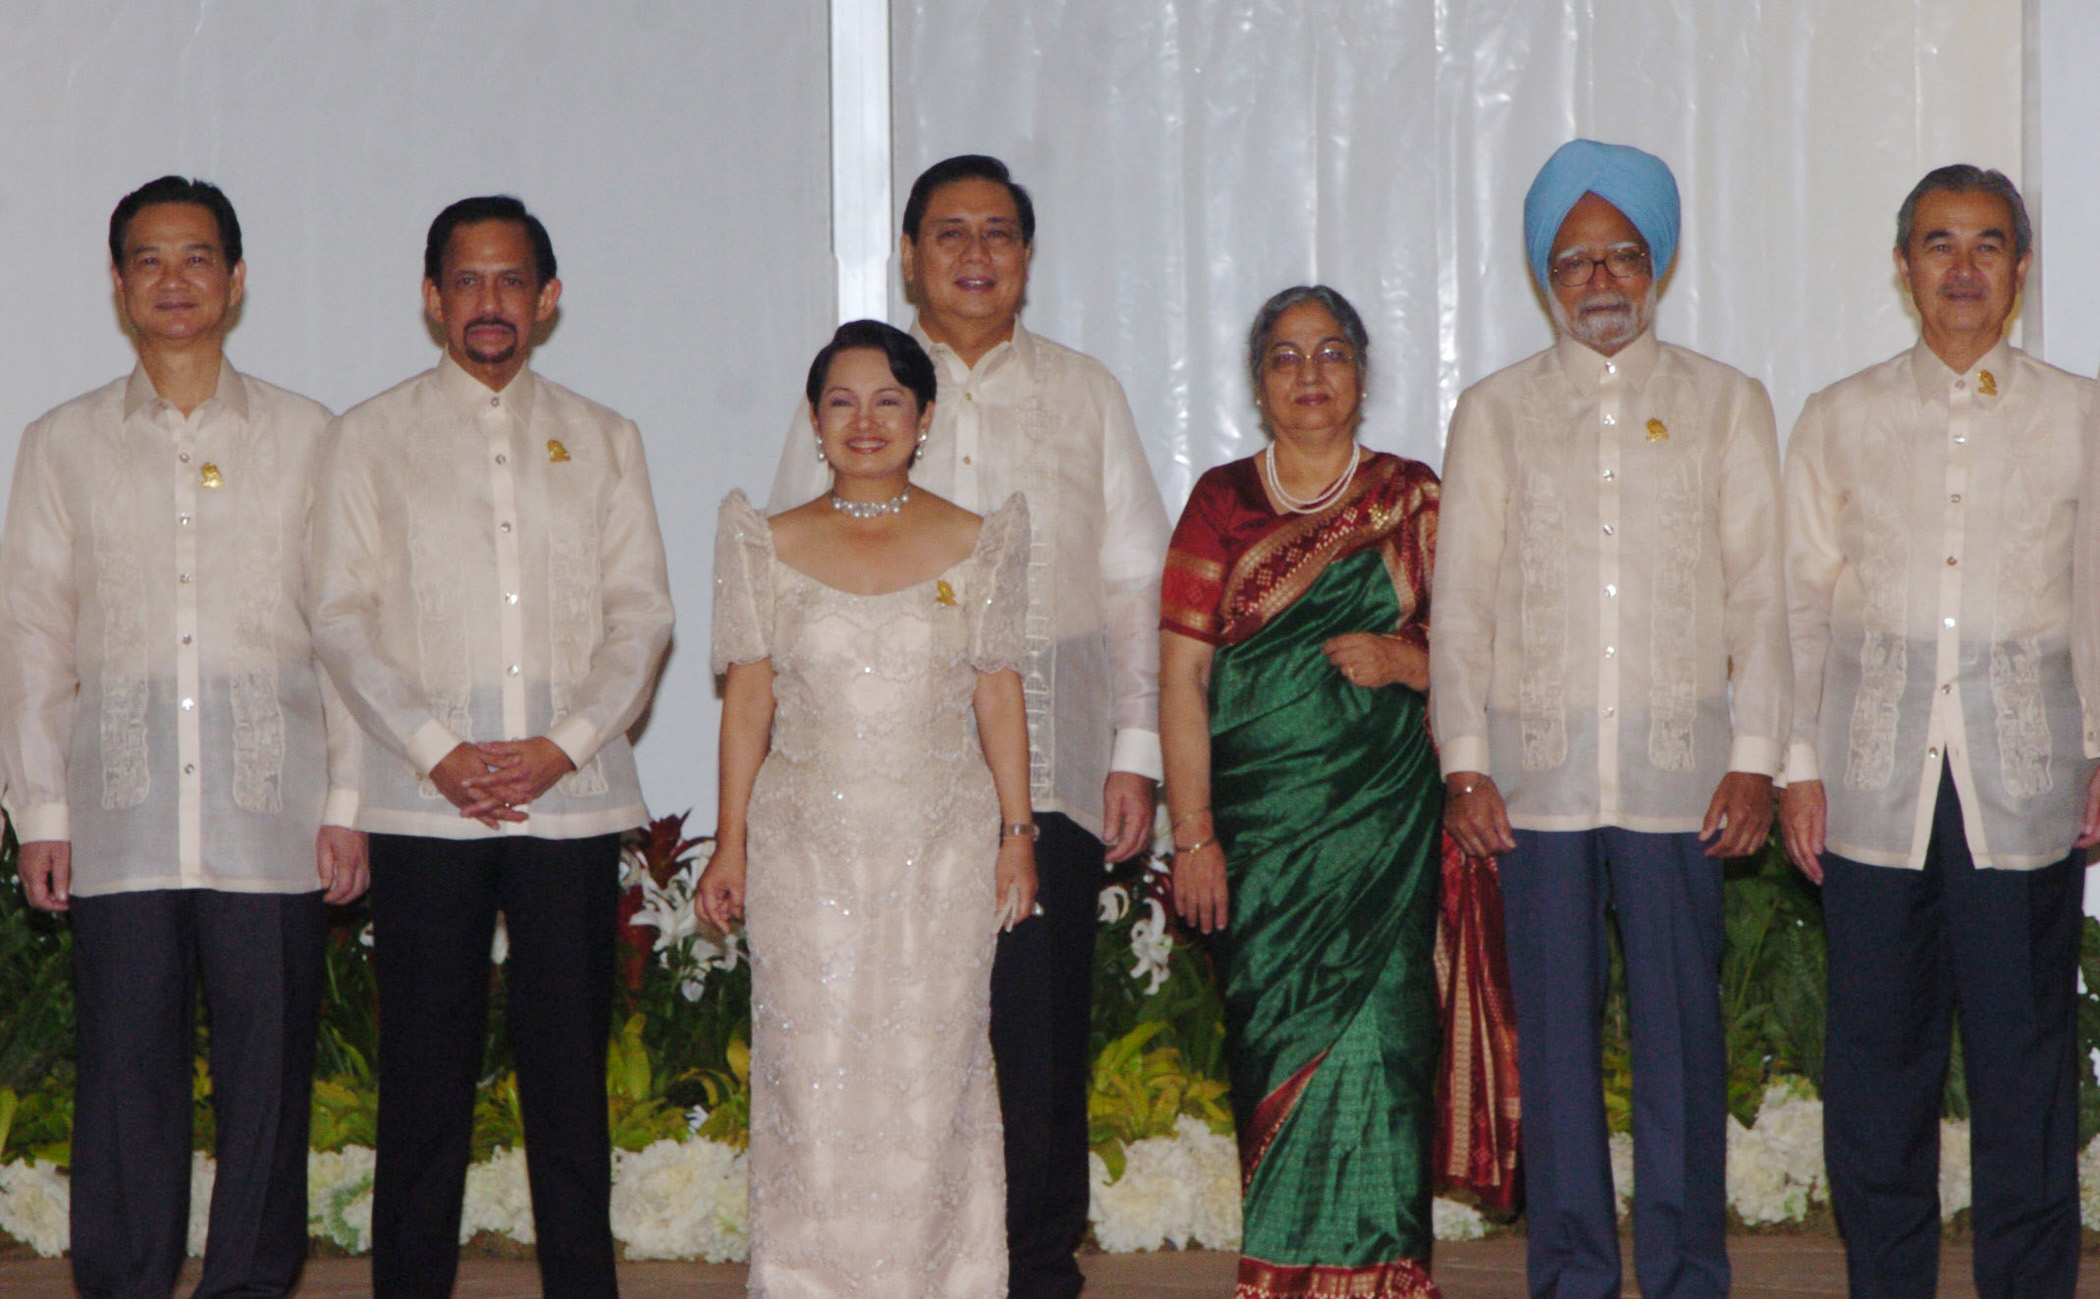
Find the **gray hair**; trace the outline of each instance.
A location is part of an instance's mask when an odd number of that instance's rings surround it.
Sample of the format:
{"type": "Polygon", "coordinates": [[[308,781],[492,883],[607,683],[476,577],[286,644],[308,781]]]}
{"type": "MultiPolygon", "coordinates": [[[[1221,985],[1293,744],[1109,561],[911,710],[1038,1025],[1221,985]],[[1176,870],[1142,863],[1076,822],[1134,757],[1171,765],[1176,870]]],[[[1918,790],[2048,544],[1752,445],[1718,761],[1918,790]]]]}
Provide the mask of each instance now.
{"type": "Polygon", "coordinates": [[[1368,391],[1370,375],[1368,353],[1370,344],[1367,331],[1359,314],[1341,293],[1325,285],[1298,285],[1279,291],[1267,300],[1258,311],[1248,335],[1248,357],[1249,375],[1258,408],[1263,385],[1263,361],[1279,318],[1293,307],[1307,303],[1319,304],[1333,317],[1355,355],[1359,397],[1368,391]]]}
{"type": "Polygon", "coordinates": [[[1985,170],[1970,164],[1952,164],[1934,169],[1919,181],[1903,202],[1898,213],[1895,249],[1901,255],[1908,257],[1917,208],[1924,197],[1932,192],[1982,193],[1994,196],[2005,202],[2012,216],[2015,258],[2025,256],[2031,248],[2032,226],[2023,199],[2014,183],[1999,170],[1985,170]]]}

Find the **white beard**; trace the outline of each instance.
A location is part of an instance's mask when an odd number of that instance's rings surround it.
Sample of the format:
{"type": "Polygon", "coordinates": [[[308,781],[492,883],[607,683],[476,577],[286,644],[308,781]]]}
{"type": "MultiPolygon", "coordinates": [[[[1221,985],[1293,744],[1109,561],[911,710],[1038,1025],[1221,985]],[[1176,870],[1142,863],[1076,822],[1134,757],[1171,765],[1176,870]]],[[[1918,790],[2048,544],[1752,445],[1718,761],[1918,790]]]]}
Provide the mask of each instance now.
{"type": "Polygon", "coordinates": [[[1658,288],[1652,281],[1647,291],[1638,301],[1620,292],[1612,296],[1598,295],[1590,300],[1579,315],[1571,318],[1558,296],[1548,295],[1554,324],[1561,332],[1596,351],[1609,355],[1631,342],[1647,329],[1652,320],[1658,288]]]}

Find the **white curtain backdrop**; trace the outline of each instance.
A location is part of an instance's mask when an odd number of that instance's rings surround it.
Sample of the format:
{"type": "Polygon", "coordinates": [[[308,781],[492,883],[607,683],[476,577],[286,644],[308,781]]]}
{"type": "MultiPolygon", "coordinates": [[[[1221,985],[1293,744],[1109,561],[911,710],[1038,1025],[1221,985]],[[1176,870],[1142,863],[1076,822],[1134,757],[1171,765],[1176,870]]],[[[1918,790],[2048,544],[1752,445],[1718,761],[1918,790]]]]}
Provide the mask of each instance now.
{"type": "Polygon", "coordinates": [[[1437,465],[1448,411],[1465,385],[1546,345],[1552,331],[1523,263],[1520,223],[1523,191],[1552,149],[1578,133],[1642,146],[1671,162],[1685,198],[1684,239],[1660,308],[1660,334],[1731,363],[1769,384],[1784,434],[1806,394],[1908,344],[1915,334],[1890,263],[1895,207],[1921,173],[1962,159],[2020,174],[2022,10],[2020,0],[1393,0],[1162,0],[1051,0],[989,5],[969,0],[897,0],[893,7],[897,195],[928,162],[965,150],[1001,155],[1035,194],[1040,218],[1028,320],[1033,328],[1101,357],[1125,383],[1170,505],[1178,507],[1197,473],[1260,445],[1244,372],[1244,333],[1255,309],[1270,292],[1298,281],[1327,281],[1359,306],[1373,334],[1374,390],[1365,440],[1437,465]]]}
{"type": "Polygon", "coordinates": [[[565,286],[560,322],[535,358],[541,372],[633,417],[644,431],[681,626],[639,753],[645,792],[658,813],[699,805],[695,826],[711,827],[717,706],[706,656],[715,504],[731,484],[763,489],[778,455],[782,413],[831,323],[826,5],[820,0],[773,0],[749,7],[654,0],[599,4],[481,0],[410,4],[365,0],[0,0],[0,359],[0,476],[10,475],[20,428],[45,409],[127,371],[133,359],[113,312],[104,239],[109,210],[128,189],[171,170],[221,183],[239,209],[247,244],[248,298],[228,350],[236,365],[341,410],[436,362],[439,348],[422,323],[419,281],[426,226],[445,202],[474,193],[515,192],[550,226],[565,286]]]}

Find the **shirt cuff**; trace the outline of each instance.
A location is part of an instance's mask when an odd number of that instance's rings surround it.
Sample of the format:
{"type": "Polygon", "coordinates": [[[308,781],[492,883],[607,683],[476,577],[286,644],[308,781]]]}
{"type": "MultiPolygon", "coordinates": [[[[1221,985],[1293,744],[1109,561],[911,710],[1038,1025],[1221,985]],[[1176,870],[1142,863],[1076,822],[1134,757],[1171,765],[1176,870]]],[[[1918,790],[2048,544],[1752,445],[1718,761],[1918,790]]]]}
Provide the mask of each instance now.
{"type": "Polygon", "coordinates": [[[419,778],[427,778],[429,774],[455,747],[464,742],[440,721],[433,719],[425,723],[410,740],[407,746],[408,756],[419,778]]]}
{"type": "Polygon", "coordinates": [[[1112,749],[1110,769],[1139,775],[1157,782],[1163,779],[1163,763],[1159,736],[1156,732],[1131,728],[1124,728],[1117,731],[1112,749]]]}
{"type": "Polygon", "coordinates": [[[69,840],[69,805],[64,803],[28,804],[8,811],[19,843],[69,840]]]}
{"type": "Polygon", "coordinates": [[[356,820],[360,799],[358,790],[353,789],[331,788],[326,797],[322,817],[322,825],[352,829],[356,828],[356,820]]]}
{"type": "Polygon", "coordinates": [[[1447,777],[1458,772],[1473,772],[1491,776],[1488,747],[1484,737],[1478,735],[1441,739],[1439,749],[1441,774],[1447,777]]]}
{"type": "Polygon", "coordinates": [[[600,747],[596,739],[596,728],[587,718],[572,714],[549,728],[545,736],[567,755],[575,768],[579,770],[593,758],[600,747]]]}
{"type": "Polygon", "coordinates": [[[1813,745],[1803,741],[1796,741],[1789,746],[1784,773],[1787,784],[1821,781],[1819,762],[1813,745]]]}
{"type": "Polygon", "coordinates": [[[1771,777],[1776,776],[1782,768],[1782,751],[1778,742],[1768,738],[1738,736],[1733,741],[1727,770],[1771,777]]]}

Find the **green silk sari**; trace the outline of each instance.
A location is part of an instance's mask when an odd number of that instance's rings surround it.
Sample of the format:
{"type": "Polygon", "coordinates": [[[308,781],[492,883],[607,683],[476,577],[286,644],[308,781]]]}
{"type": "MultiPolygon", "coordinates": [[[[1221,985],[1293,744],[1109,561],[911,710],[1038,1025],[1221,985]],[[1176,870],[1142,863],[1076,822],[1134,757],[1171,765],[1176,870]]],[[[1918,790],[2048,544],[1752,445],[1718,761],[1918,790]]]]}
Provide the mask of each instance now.
{"type": "Polygon", "coordinates": [[[1168,604],[1214,574],[1228,607],[1211,667],[1210,706],[1213,823],[1228,864],[1229,922],[1215,943],[1224,979],[1228,1050],[1245,1194],[1239,1296],[1434,1296],[1428,1272],[1437,1068],[1442,1032],[1434,964],[1439,902],[1442,788],[1421,694],[1402,686],[1356,688],[1322,654],[1325,640],[1349,632],[1421,634],[1436,485],[1426,469],[1409,465],[1427,479],[1427,528],[1414,526],[1406,500],[1379,474],[1330,512],[1277,521],[1241,553],[1169,560],[1168,604]],[[1398,539],[1426,539],[1411,556],[1398,539]],[[1234,625],[1232,608],[1254,611],[1234,625]]]}

